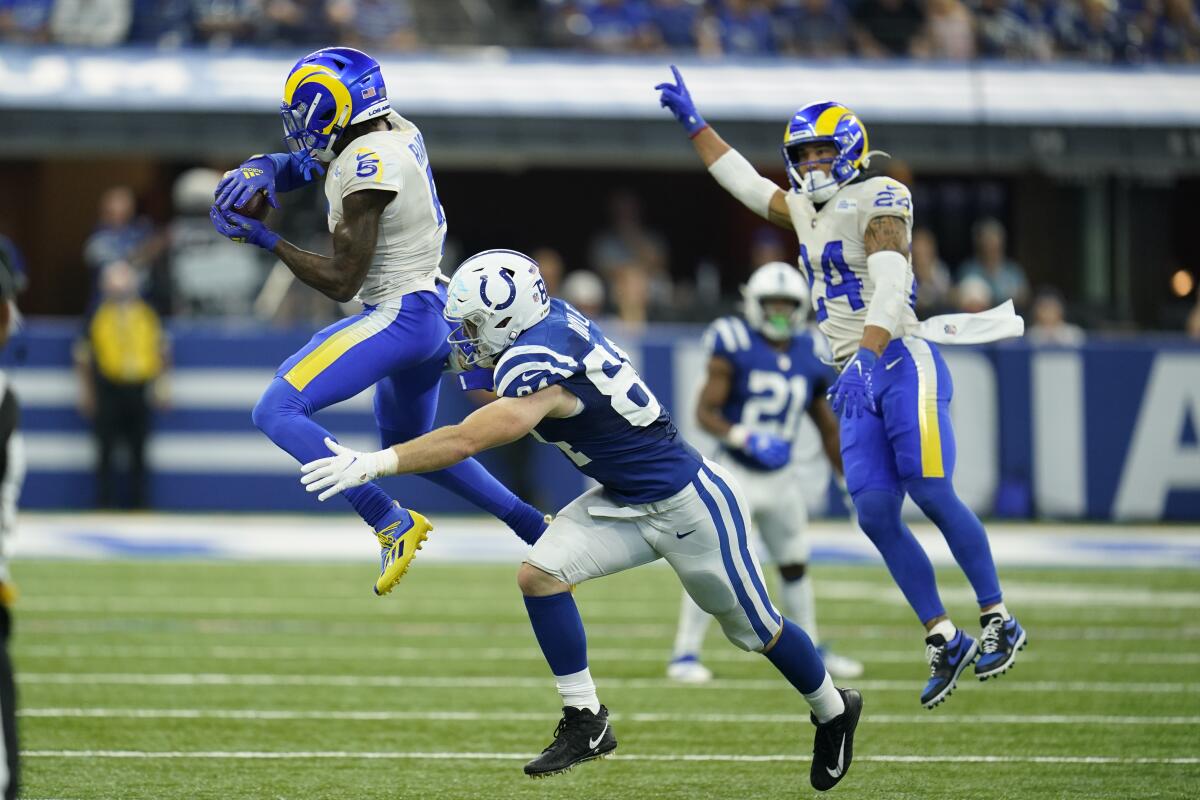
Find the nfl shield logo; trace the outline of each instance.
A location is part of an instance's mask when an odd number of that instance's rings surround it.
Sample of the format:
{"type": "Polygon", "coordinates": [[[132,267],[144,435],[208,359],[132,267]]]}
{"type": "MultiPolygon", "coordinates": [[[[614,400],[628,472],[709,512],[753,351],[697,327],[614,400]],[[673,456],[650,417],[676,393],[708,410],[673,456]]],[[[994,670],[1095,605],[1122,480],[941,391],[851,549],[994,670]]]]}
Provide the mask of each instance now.
{"type": "Polygon", "coordinates": [[[957,335],[958,331],[957,326],[951,323],[944,325],[944,330],[945,334],[950,335],[957,335]]]}
{"type": "Polygon", "coordinates": [[[376,88],[372,86],[364,89],[361,92],[362,99],[368,99],[372,98],[376,96],[376,88]]]}

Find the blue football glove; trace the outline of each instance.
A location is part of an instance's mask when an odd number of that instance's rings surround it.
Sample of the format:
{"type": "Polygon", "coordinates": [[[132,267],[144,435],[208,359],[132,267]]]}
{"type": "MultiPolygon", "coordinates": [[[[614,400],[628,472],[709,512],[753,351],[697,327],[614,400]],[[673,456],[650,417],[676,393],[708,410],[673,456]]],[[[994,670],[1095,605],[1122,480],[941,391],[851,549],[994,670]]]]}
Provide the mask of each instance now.
{"type": "Polygon", "coordinates": [[[255,192],[262,191],[266,194],[269,203],[274,209],[279,207],[276,198],[276,168],[274,162],[266,156],[256,156],[247,160],[237,168],[226,173],[218,184],[215,194],[215,205],[224,211],[243,206],[249,201],[255,192]]]}
{"type": "Polygon", "coordinates": [[[853,417],[861,417],[863,411],[875,412],[875,402],[872,381],[872,374],[877,361],[877,356],[871,349],[860,347],[857,353],[843,370],[827,393],[827,397],[835,414],[843,414],[846,419],[853,417]]]}
{"type": "Polygon", "coordinates": [[[265,226],[262,222],[231,211],[225,213],[215,204],[210,211],[210,218],[219,233],[234,242],[253,244],[270,252],[279,241],[281,237],[265,226]]]}
{"type": "Polygon", "coordinates": [[[743,449],[747,456],[766,469],[773,470],[781,468],[789,462],[791,455],[791,445],[786,441],[770,435],[758,433],[751,433],[747,438],[743,449]]]}
{"type": "Polygon", "coordinates": [[[670,110],[675,117],[684,127],[690,137],[694,137],[708,126],[698,112],[679,71],[675,66],[670,66],[676,82],[672,84],[666,82],[656,85],[655,89],[660,91],[660,104],[670,110]]]}

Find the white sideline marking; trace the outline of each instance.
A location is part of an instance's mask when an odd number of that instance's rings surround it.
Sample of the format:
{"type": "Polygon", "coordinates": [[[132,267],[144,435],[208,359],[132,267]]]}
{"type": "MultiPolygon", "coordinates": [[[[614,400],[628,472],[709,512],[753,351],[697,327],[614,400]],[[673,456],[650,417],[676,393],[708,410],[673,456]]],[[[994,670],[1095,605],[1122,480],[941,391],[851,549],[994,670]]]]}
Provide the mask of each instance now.
{"type": "MultiPolygon", "coordinates": [[[[28,645],[18,643],[13,650],[22,657],[81,658],[193,659],[278,661],[282,660],[359,661],[366,659],[387,659],[397,661],[428,661],[433,654],[441,661],[468,661],[472,663],[520,660],[541,662],[544,658],[536,646],[527,647],[437,648],[435,653],[430,648],[366,646],[362,647],[234,646],[193,644],[183,645],[28,645]]],[[[1092,663],[1162,665],[1200,665],[1200,653],[1108,653],[1089,650],[1070,654],[1072,660],[1092,663]]],[[[645,648],[588,648],[589,658],[598,661],[668,662],[668,652],[661,647],[645,648]]],[[[923,661],[920,649],[883,651],[848,648],[837,652],[872,663],[914,663],[923,661]]],[[[702,659],[711,663],[744,663],[756,660],[759,656],[717,644],[702,659]]],[[[1020,662],[1060,661],[1060,655],[1035,652],[1021,653],[1020,662]]]]}
{"type": "MultiPolygon", "coordinates": [[[[340,751],[149,751],[114,750],[26,750],[21,756],[33,758],[189,759],[242,759],[246,760],[345,759],[387,760],[404,759],[437,760],[527,760],[533,757],[532,753],[366,751],[362,752],[340,751]]],[[[1154,758],[1132,758],[1101,756],[1004,756],[982,755],[932,756],[912,755],[856,755],[854,760],[862,762],[901,763],[1028,763],[1110,765],[1200,765],[1200,757],[1154,758]]],[[[780,754],[751,755],[733,754],[632,754],[610,756],[622,761],[676,762],[810,762],[808,755],[780,754]]]]}
{"type": "MultiPolygon", "coordinates": [[[[442,688],[546,688],[551,682],[544,678],[465,676],[421,677],[358,675],[245,674],[213,673],[61,673],[21,671],[18,675],[19,683],[84,685],[95,684],[160,686],[198,685],[273,686],[304,686],[442,688]]],[[[1028,692],[1175,693],[1200,691],[1200,683],[1156,682],[1012,681],[1004,687],[1007,692],[1028,692]]],[[[781,680],[751,679],[718,679],[705,684],[681,684],[665,679],[614,679],[599,679],[600,687],[610,689],[651,689],[751,690],[778,691],[786,684],[781,680]]],[[[913,691],[915,683],[908,680],[863,680],[855,683],[855,688],[877,691],[913,691]]]]}
{"type": "MultiPolygon", "coordinates": [[[[227,719],[267,721],[288,720],[388,721],[554,721],[560,715],[534,712],[410,711],[364,711],[239,709],[55,708],[26,708],[18,711],[18,716],[36,718],[193,719],[227,719]]],[[[1106,725],[1200,725],[1200,716],[1161,716],[1049,715],[981,714],[966,716],[915,714],[910,715],[874,714],[869,717],[870,724],[963,724],[1106,725]]],[[[652,723],[708,723],[785,724],[809,722],[809,714],[738,714],[612,713],[612,720],[619,722],[652,723]]]]}

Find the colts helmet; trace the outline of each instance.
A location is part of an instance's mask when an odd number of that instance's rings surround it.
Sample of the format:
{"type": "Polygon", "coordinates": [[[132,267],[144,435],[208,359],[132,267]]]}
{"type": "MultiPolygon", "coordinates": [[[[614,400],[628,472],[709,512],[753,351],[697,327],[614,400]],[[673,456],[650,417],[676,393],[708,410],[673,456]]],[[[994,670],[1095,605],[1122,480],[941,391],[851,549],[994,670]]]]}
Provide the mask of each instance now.
{"type": "Polygon", "coordinates": [[[839,103],[826,101],[810,104],[799,109],[790,120],[785,133],[782,151],[789,179],[795,191],[806,193],[816,203],[823,203],[831,198],[841,186],[857,177],[861,169],[869,166],[870,156],[866,129],[854,113],[839,103]],[[801,145],[815,142],[827,142],[833,144],[837,153],[830,163],[830,173],[827,178],[821,170],[813,169],[813,162],[802,162],[799,150],[801,145]]]}
{"type": "Polygon", "coordinates": [[[756,269],[742,289],[744,316],[748,324],[772,341],[785,341],[804,330],[808,313],[809,293],[806,283],[796,268],[784,262],[770,262],[756,269]],[[768,316],[763,306],[763,302],[777,299],[789,301],[796,303],[795,309],[786,316],[777,315],[768,316]]]}
{"type": "Polygon", "coordinates": [[[444,316],[454,327],[448,339],[454,351],[452,355],[462,369],[494,366],[496,358],[517,339],[522,332],[535,325],[550,313],[549,297],[537,263],[531,258],[514,250],[494,249],[481,252],[465,260],[457,269],[448,288],[444,316]]]}
{"type": "Polygon", "coordinates": [[[330,162],[334,157],[333,146],[339,136],[350,125],[387,114],[390,106],[379,63],[363,52],[348,47],[331,47],[316,51],[300,59],[289,74],[284,86],[281,110],[286,140],[291,156],[307,179],[325,172],[319,162],[330,162]]]}

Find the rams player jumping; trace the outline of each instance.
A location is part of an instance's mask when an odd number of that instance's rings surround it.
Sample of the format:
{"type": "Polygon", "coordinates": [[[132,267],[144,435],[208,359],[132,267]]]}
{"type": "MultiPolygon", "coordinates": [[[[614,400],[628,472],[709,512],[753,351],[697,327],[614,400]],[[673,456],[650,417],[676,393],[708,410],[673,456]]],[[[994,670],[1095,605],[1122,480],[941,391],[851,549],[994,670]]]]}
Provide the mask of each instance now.
{"type": "Polygon", "coordinates": [[[799,236],[802,267],[812,291],[818,325],[830,342],[840,374],[830,393],[834,411],[839,414],[843,465],[860,525],[881,553],[893,577],[926,630],[926,654],[932,674],[919,700],[929,709],[946,699],[965,667],[975,660],[975,675],[982,680],[1006,672],[1027,640],[1024,630],[1005,607],[986,532],[975,514],[959,499],[952,484],[956,450],[949,412],[952,386],[950,373],[933,341],[973,343],[1019,335],[1024,326],[1008,305],[980,315],[957,315],[952,324],[919,324],[913,309],[916,288],[908,253],[913,218],[910,190],[895,180],[862,175],[870,160],[866,129],[848,108],[828,101],[799,108],[788,124],[782,150],[791,191],[785,192],[760,174],[701,118],[678,70],[672,67],[675,81],[657,85],[661,102],[687,130],[697,153],[717,182],[750,210],[799,236]],[[978,641],[952,623],[941,603],[931,562],[900,517],[904,495],[910,496],[941,532],[976,593],[983,633],[978,641]]]}
{"type": "MultiPolygon", "coordinates": [[[[808,331],[808,289],[797,270],[784,262],[771,262],[756,269],[743,289],[743,314],[719,318],[709,326],[704,339],[709,356],[706,379],[698,397],[696,416],[702,428],[721,442],[715,459],[733,473],[749,498],[754,524],[780,574],[782,609],[818,643],[813,585],[806,569],[810,550],[807,537],[807,511],[803,494],[795,489],[800,473],[792,459],[794,441],[806,412],[816,424],[826,456],[841,477],[837,422],[823,394],[833,382],[834,371],[819,359],[813,335],[808,331]]],[[[710,617],[684,594],[668,678],[696,684],[712,679],[712,673],[698,658],[710,617]]],[[[835,679],[857,678],[864,672],[861,663],[820,648],[827,669],[835,679]]]]}
{"type": "Polygon", "coordinates": [[[799,626],[778,614],[766,593],[762,572],[748,545],[749,507],[734,477],[721,466],[704,459],[682,439],[672,421],[621,350],[591,321],[560,299],[549,299],[536,262],[515,251],[489,250],[461,264],[450,285],[446,316],[457,327],[454,345],[464,361],[493,371],[497,400],[472,413],[461,424],[440,428],[413,441],[374,453],[341,453],[305,464],[303,482],[323,500],[383,475],[445,469],[459,460],[530,434],[559,448],[579,470],[600,483],[564,507],[529,554],[518,575],[531,624],[562,696],[563,715],[550,745],[524,769],[533,778],[557,773],[616,750],[617,741],[588,669],[586,635],[571,591],[572,585],[665,558],[695,602],[718,619],[727,637],[738,647],[762,653],[803,696],[812,709],[816,732],[809,782],[820,791],[836,785],[852,764],[854,732],[863,706],[858,691],[836,689],[809,637],[799,626]]]}
{"type": "MultiPolygon", "coordinates": [[[[348,47],[322,48],[298,60],[285,81],[281,111],[289,152],[253,156],[221,180],[210,216],[218,232],[232,240],[256,245],[276,255],[301,281],[337,301],[361,300],[364,311],[317,332],[305,347],[285,361],[253,410],[253,421],[272,441],[302,463],[326,454],[327,431],[310,418],[317,411],[375,386],[374,412],[384,446],[406,441],[432,428],[442,373],[449,353],[448,327],[442,315],[446,295],[439,269],[447,223],[420,130],[391,109],[379,64],[372,57],[348,47]],[[275,207],[275,193],[294,190],[325,174],[324,184],[334,251],[332,257],[301,250],[267,228],[262,222],[235,212],[261,191],[275,207]]],[[[380,575],[374,587],[376,594],[387,594],[400,579],[431,527],[424,517],[397,504],[373,483],[346,492],[347,501],[376,533],[382,549],[380,575]]],[[[510,492],[474,460],[469,459],[427,477],[503,520],[525,541],[533,544],[545,528],[543,515],[510,492]]]]}

